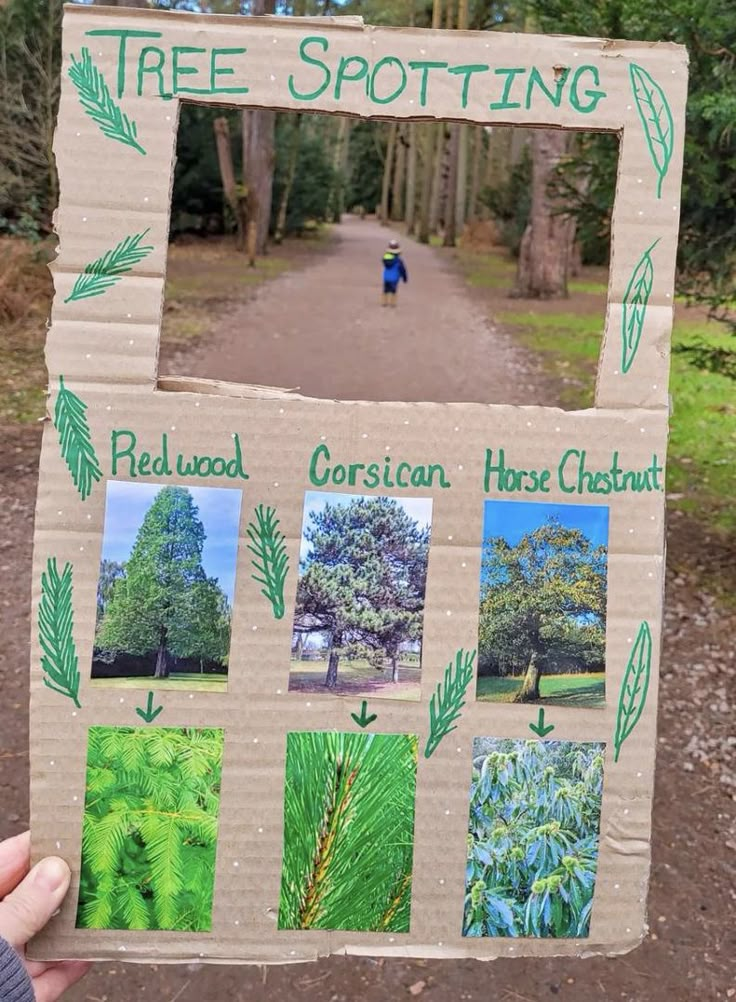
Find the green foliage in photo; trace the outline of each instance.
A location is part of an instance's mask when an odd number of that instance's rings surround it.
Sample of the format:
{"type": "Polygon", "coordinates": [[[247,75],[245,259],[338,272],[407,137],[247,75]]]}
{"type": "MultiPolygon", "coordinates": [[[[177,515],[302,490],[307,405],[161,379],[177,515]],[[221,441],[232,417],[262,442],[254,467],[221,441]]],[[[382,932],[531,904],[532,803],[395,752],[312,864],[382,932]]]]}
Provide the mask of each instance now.
{"type": "Polygon", "coordinates": [[[417,749],[417,739],[414,735],[335,732],[292,732],[287,735],[286,778],[284,800],[284,849],[278,928],[389,932],[409,932],[410,918],[417,749]]]}
{"type": "Polygon", "coordinates": [[[466,869],[463,935],[474,937],[588,937],[597,866],[603,775],[604,744],[598,743],[477,738],[474,742],[466,869]]]}
{"type": "Polygon", "coordinates": [[[89,729],[85,807],[83,823],[81,872],[77,928],[149,930],[210,931],[211,922],[224,732],[220,729],[99,727],[89,729]]]}

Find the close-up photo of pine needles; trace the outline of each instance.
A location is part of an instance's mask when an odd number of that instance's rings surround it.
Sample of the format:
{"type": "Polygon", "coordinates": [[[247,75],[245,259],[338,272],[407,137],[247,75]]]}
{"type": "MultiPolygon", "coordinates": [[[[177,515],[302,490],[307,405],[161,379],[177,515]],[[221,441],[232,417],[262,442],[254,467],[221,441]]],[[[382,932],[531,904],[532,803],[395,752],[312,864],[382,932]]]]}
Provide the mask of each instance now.
{"type": "Polygon", "coordinates": [[[409,932],[410,920],[417,751],[417,739],[415,735],[336,732],[292,732],[287,735],[286,775],[284,801],[284,848],[278,928],[283,929],[310,929],[388,932],[409,932]]]}
{"type": "Polygon", "coordinates": [[[80,887],[77,917],[77,928],[148,930],[210,931],[211,922],[224,735],[223,729],[97,727],[89,730],[80,887]]]}

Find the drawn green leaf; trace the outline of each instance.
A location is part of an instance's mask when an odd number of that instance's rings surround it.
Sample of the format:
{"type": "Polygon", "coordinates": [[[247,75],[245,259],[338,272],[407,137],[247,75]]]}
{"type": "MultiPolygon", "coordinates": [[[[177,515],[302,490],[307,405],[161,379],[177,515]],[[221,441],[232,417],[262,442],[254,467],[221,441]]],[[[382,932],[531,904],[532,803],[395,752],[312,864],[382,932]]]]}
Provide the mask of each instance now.
{"type": "Polygon", "coordinates": [[[658,244],[659,238],[641,256],[632,273],[624,295],[622,317],[622,373],[627,373],[633,364],[639,345],[643,329],[647,307],[653,286],[654,270],[651,253],[658,244]]]}
{"type": "Polygon", "coordinates": [[[652,640],[650,628],[646,621],[641,622],[635,642],[632,647],[620,689],[614,743],[614,762],[618,761],[622,744],[631,733],[642,713],[645,705],[651,672],[652,640]]]}
{"type": "Polygon", "coordinates": [[[658,175],[657,198],[661,198],[662,185],[673,154],[674,126],[671,110],[663,89],[644,68],[632,62],[629,67],[630,81],[638,112],[644,131],[650,155],[658,175]]]}
{"type": "Polygon", "coordinates": [[[42,652],[41,667],[44,674],[44,684],[54,691],[71,699],[76,707],[80,708],[78,696],[80,680],[77,655],[73,637],[72,581],[72,565],[67,562],[60,576],[55,557],[47,561],[47,568],[41,578],[41,596],[38,612],[39,641],[42,652]]]}
{"type": "Polygon", "coordinates": [[[122,276],[148,255],[154,248],[150,245],[141,246],[141,241],[150,230],[145,231],[127,237],[99,258],[85,266],[83,273],[79,275],[70,294],[64,301],[67,302],[101,295],[118,282],[122,276]]]}
{"type": "Polygon", "coordinates": [[[473,677],[473,668],[476,651],[465,652],[462,648],[455,653],[454,672],[452,660],[445,670],[443,682],[439,682],[430,702],[430,731],[424,751],[425,758],[429,758],[446,735],[456,728],[455,722],[460,715],[460,711],[465,704],[465,694],[468,686],[473,677]]]}
{"type": "Polygon", "coordinates": [[[146,152],[137,139],[137,127],[119,107],[113,99],[104,78],[93,62],[88,48],[83,47],[79,61],[72,53],[71,58],[72,64],[69,68],[69,77],[79,93],[80,102],[85,111],[97,124],[104,135],[135,149],[145,156],[146,152]]]}
{"type": "Polygon", "coordinates": [[[93,482],[101,480],[102,472],[91,440],[89,427],[85,414],[87,407],[80,398],[65,386],[63,376],[60,376],[54,416],[54,425],[59,434],[61,454],[69,469],[73,481],[84,501],[89,496],[93,482]]]}
{"type": "Polygon", "coordinates": [[[248,548],[253,555],[252,562],[255,573],[251,575],[255,581],[263,586],[262,593],[272,605],[274,617],[278,619],[283,618],[285,610],[284,599],[284,585],[288,569],[288,560],[285,537],[278,527],[280,522],[276,517],[276,509],[259,505],[255,510],[256,521],[248,523],[247,534],[250,540],[248,548]]]}

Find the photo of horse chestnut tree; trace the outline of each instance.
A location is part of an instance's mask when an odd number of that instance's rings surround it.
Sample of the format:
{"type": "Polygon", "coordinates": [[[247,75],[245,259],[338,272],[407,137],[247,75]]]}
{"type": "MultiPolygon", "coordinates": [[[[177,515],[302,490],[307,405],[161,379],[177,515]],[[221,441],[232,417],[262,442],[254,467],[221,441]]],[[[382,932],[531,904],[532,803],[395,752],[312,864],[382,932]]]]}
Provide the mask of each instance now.
{"type": "Polygon", "coordinates": [[[420,699],[422,633],[432,508],[432,500],[306,492],[299,573],[293,630],[289,689],[301,691],[380,696],[398,699],[420,699]]]}
{"type": "Polygon", "coordinates": [[[605,643],[607,580],[608,510],[606,506],[487,500],[485,504],[480,594],[478,700],[508,702],[541,702],[566,705],[599,706],[605,702],[605,643]]]}
{"type": "Polygon", "coordinates": [[[97,595],[97,620],[91,678],[98,684],[166,688],[213,689],[226,684],[241,492],[229,489],[176,487],[109,481],[108,485],[104,536],[97,595]]]}
{"type": "Polygon", "coordinates": [[[604,745],[599,743],[481,738],[474,739],[466,867],[463,935],[475,937],[588,937],[597,869],[603,777],[604,745]]]}

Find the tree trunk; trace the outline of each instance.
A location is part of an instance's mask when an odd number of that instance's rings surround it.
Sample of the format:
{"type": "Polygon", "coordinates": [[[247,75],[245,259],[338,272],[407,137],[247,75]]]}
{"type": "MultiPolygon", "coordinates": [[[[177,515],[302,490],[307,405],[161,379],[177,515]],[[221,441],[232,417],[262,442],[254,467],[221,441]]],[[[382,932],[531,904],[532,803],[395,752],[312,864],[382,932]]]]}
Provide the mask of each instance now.
{"type": "Polygon", "coordinates": [[[473,151],[471,173],[471,183],[468,203],[467,216],[468,222],[473,222],[477,219],[478,209],[478,202],[480,183],[480,171],[484,140],[484,130],[480,127],[475,127],[472,132],[473,138],[473,151]]]}
{"type": "Polygon", "coordinates": [[[459,167],[459,156],[460,126],[454,122],[450,127],[450,138],[448,187],[445,219],[443,247],[454,247],[456,242],[456,220],[459,167]]]}
{"type": "Polygon", "coordinates": [[[389,132],[385,159],[382,185],[381,206],[381,224],[385,226],[389,223],[389,195],[391,184],[392,173],[397,131],[397,121],[392,121],[389,127],[389,132]]]}
{"type": "MultiPolygon", "coordinates": [[[[258,255],[265,254],[270,223],[275,155],[275,112],[267,109],[244,111],[243,116],[243,181],[246,188],[252,191],[255,198],[257,221],[256,251],[258,255]]],[[[252,16],[273,15],[275,10],[275,0],[252,0],[251,11],[252,16]]]]}
{"type": "Polygon", "coordinates": [[[518,703],[524,703],[539,700],[540,696],[540,690],[539,690],[541,674],[539,666],[537,652],[533,650],[521,687],[514,697],[513,702],[518,703]]]}
{"type": "Polygon", "coordinates": [[[402,124],[398,126],[395,165],[392,190],[390,218],[395,221],[402,221],[405,215],[404,210],[404,191],[406,168],[406,145],[405,128],[402,124]]]}
{"type": "Polygon", "coordinates": [[[337,685],[338,675],[339,655],[331,648],[330,650],[327,675],[326,674],[325,684],[328,689],[334,689],[337,685]]]}
{"type": "Polygon", "coordinates": [[[225,197],[230,205],[236,222],[237,232],[236,242],[239,250],[243,250],[245,245],[245,231],[246,219],[244,200],[238,191],[234,172],[228,120],[224,117],[219,117],[213,121],[219,168],[225,197]]]}
{"type": "Polygon", "coordinates": [[[298,113],[294,120],[286,179],[282,193],[278,212],[274,237],[276,244],[281,244],[285,229],[288,209],[288,205],[295,177],[298,160],[302,116],[298,113]]]}
{"type": "MultiPolygon", "coordinates": [[[[466,217],[467,180],[468,138],[468,126],[464,124],[455,125],[458,134],[456,142],[457,148],[457,160],[455,185],[450,187],[450,196],[455,198],[454,217],[456,235],[462,233],[466,217]]],[[[466,30],[468,26],[468,0],[458,0],[457,25],[457,30],[466,30]]]]}
{"type": "Polygon", "coordinates": [[[294,649],[294,655],[296,660],[301,661],[302,659],[304,648],[304,634],[300,632],[297,634],[297,638],[296,645],[294,649]]]}
{"type": "Polygon", "coordinates": [[[438,137],[434,155],[429,222],[430,234],[437,233],[440,219],[440,210],[442,198],[443,178],[443,167],[446,153],[447,139],[445,124],[441,123],[438,127],[438,137]]]}
{"type": "Polygon", "coordinates": [[[162,627],[160,633],[159,645],[158,647],[154,674],[154,678],[168,678],[170,671],[168,659],[168,653],[166,645],[167,635],[166,627],[162,627]]]}
{"type": "Polygon", "coordinates": [[[347,171],[349,153],[350,119],[346,117],[339,117],[337,124],[337,134],[333,154],[333,179],[328,201],[328,212],[333,222],[340,223],[342,214],[345,210],[345,182],[347,171]]]}
{"type": "Polygon", "coordinates": [[[398,656],[391,656],[391,683],[399,683],[399,675],[398,656]]]}
{"type": "Polygon", "coordinates": [[[408,138],[409,146],[407,157],[406,200],[406,207],[405,216],[408,233],[414,235],[416,223],[416,189],[417,167],[417,123],[411,122],[408,129],[408,138]]]}
{"type": "Polygon", "coordinates": [[[434,154],[437,137],[437,127],[433,125],[424,126],[425,131],[423,151],[422,187],[418,234],[418,241],[425,244],[429,243],[432,187],[434,164],[434,154]]]}
{"type": "Polygon", "coordinates": [[[548,190],[554,171],[566,153],[567,137],[562,130],[534,130],[532,141],[532,201],[529,222],[522,239],[515,287],[511,295],[521,298],[563,298],[567,296],[567,286],[569,239],[569,219],[560,212],[548,190]]]}

